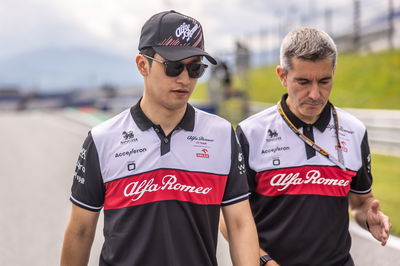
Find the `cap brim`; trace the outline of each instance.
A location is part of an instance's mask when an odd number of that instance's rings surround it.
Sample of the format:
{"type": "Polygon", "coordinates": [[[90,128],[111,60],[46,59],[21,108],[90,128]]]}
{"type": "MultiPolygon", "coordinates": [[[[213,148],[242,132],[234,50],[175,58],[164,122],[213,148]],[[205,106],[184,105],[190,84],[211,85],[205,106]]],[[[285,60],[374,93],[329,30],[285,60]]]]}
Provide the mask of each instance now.
{"type": "Polygon", "coordinates": [[[156,52],[164,58],[170,61],[178,61],[195,56],[202,56],[206,57],[209,62],[215,65],[217,64],[217,61],[211,56],[206,52],[199,48],[188,46],[160,46],[158,47],[152,47],[156,52]]]}

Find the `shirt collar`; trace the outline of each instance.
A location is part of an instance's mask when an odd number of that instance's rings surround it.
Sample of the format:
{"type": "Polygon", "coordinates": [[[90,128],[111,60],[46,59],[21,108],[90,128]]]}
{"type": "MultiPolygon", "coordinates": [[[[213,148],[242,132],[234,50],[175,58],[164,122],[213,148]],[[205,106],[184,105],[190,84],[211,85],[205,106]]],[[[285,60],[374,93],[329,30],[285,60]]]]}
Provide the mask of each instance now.
{"type": "MultiPolygon", "coordinates": [[[[139,128],[143,131],[144,131],[156,125],[144,114],[144,113],[140,106],[140,104],[142,97],[137,103],[137,104],[130,108],[131,115],[133,119],[139,128]]],[[[194,107],[187,103],[187,107],[184,115],[182,119],[178,124],[176,128],[180,128],[185,130],[188,131],[193,131],[194,129],[195,117],[195,112],[194,107]]]]}
{"type": "MultiPolygon", "coordinates": [[[[330,121],[331,117],[331,104],[328,100],[328,102],[325,106],[320,116],[314,124],[310,125],[316,127],[319,131],[324,132],[330,121]]],[[[288,94],[287,93],[282,96],[281,102],[282,108],[284,112],[291,122],[298,128],[309,125],[298,118],[289,108],[286,102],[286,100],[288,96],[288,94]]]]}

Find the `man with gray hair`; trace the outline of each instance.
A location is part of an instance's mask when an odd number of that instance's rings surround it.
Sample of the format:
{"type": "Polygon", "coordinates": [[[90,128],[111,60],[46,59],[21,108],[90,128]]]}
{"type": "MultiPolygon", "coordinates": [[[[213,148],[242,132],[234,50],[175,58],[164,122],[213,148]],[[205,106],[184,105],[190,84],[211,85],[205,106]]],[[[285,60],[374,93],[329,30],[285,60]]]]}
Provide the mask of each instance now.
{"type": "Polygon", "coordinates": [[[350,254],[351,238],[348,230],[349,222],[348,210],[349,204],[355,220],[383,245],[387,243],[390,227],[389,218],[379,210],[379,203],[371,193],[372,178],[370,164],[370,155],[366,127],[356,118],[329,102],[336,65],[337,50],[333,40],[324,32],[310,28],[300,28],[290,32],[283,40],[280,53],[280,65],[275,70],[282,84],[288,91],[276,105],[250,117],[239,124],[237,131],[243,150],[251,193],[250,202],[258,231],[260,246],[260,265],[346,265],[355,265],[350,254]]]}

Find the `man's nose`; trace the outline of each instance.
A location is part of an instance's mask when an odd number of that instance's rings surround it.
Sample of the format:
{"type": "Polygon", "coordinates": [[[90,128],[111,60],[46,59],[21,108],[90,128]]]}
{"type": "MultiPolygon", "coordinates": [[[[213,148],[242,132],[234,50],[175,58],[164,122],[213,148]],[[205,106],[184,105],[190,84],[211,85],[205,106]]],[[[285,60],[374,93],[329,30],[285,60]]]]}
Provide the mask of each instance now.
{"type": "Polygon", "coordinates": [[[310,85],[309,96],[308,94],[309,98],[310,98],[315,100],[320,98],[320,90],[319,86],[317,82],[312,82],[311,87],[310,85]]]}
{"type": "Polygon", "coordinates": [[[177,82],[182,84],[187,85],[190,81],[190,77],[186,66],[185,66],[182,72],[177,78],[177,82]]]}

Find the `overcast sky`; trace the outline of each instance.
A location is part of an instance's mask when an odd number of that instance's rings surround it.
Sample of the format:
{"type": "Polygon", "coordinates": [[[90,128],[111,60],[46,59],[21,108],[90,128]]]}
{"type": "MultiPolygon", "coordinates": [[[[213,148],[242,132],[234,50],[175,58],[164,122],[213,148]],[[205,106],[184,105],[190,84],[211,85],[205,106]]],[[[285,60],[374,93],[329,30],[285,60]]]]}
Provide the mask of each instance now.
{"type": "MultiPolygon", "coordinates": [[[[353,0],[327,0],[323,1],[311,0],[211,0],[188,1],[178,0],[147,0],[143,1],[129,0],[0,0],[0,59],[25,52],[50,47],[83,47],[103,50],[125,56],[134,56],[137,52],[137,46],[141,28],[143,24],[151,15],[166,10],[172,9],[191,16],[199,20],[203,27],[205,33],[206,49],[213,53],[232,50],[234,46],[234,41],[239,38],[249,40],[252,46],[263,45],[251,41],[263,31],[272,33],[278,30],[285,31],[289,28],[303,24],[307,24],[323,28],[327,25],[324,21],[324,10],[332,8],[334,20],[329,28],[333,34],[338,33],[345,28],[351,27],[352,6],[353,0]]],[[[363,19],[370,17],[377,12],[387,10],[387,4],[389,0],[361,0],[363,6],[362,15],[363,19]]],[[[396,8],[400,7],[400,0],[393,0],[396,8]]],[[[278,42],[280,37],[276,35],[277,41],[270,37],[269,42],[278,42]]]]}

